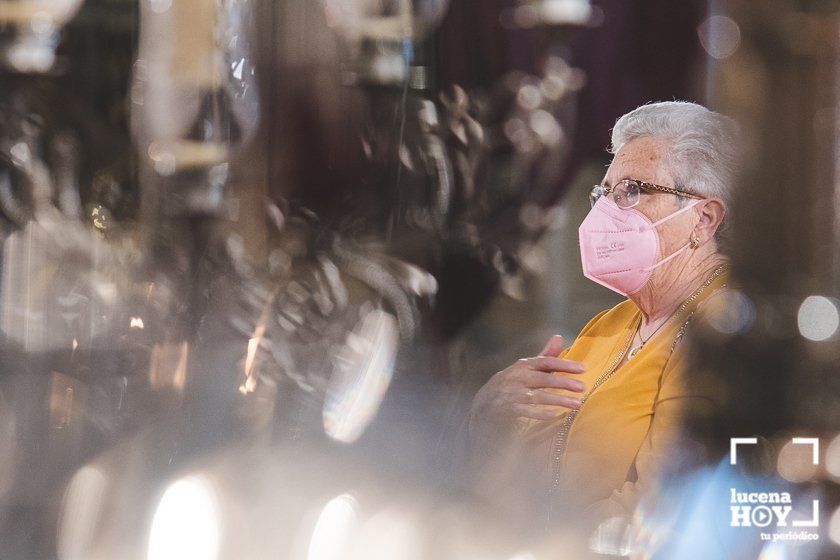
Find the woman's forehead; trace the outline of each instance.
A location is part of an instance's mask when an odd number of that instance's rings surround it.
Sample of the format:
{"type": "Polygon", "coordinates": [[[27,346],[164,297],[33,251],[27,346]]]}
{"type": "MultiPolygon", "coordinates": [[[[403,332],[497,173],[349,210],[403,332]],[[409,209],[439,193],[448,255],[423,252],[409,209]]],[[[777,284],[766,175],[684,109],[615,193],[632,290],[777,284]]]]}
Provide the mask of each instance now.
{"type": "Polygon", "coordinates": [[[669,177],[664,165],[667,143],[664,139],[653,137],[644,137],[629,141],[618,150],[608,168],[605,179],[608,184],[624,179],[631,178],[654,182],[660,181],[669,177]]]}

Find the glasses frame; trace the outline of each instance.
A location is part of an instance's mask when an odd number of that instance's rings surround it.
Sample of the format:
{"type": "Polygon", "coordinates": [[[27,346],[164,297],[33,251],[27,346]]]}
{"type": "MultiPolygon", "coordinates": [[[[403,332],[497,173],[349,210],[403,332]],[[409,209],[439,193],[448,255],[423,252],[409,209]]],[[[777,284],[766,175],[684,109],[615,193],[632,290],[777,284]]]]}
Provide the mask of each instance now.
{"type": "MultiPolygon", "coordinates": [[[[700,200],[706,199],[705,197],[686,192],[678,189],[663,186],[635,179],[623,179],[612,186],[605,186],[601,184],[593,186],[589,193],[591,205],[594,205],[598,198],[608,195],[616,189],[619,184],[626,183],[632,183],[637,185],[640,190],[661,192],[671,194],[682,197],[700,200]],[[594,190],[598,188],[603,189],[603,193],[596,196],[594,190]]],[[[637,205],[641,199],[640,196],[633,205],[625,206],[621,208],[631,208],[637,205]]]]}

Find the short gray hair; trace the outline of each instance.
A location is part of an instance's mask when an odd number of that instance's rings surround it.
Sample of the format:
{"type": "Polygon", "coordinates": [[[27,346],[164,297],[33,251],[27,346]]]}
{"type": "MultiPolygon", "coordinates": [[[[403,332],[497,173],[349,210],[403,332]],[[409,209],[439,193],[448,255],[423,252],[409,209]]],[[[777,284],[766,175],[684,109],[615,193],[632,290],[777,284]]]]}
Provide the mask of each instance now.
{"type": "MultiPolygon", "coordinates": [[[[613,155],[626,143],[639,137],[658,137],[671,141],[666,157],[666,164],[677,188],[691,193],[723,200],[726,210],[730,211],[732,190],[740,157],[739,150],[741,145],[739,128],[734,120],[696,103],[681,101],[669,101],[643,105],[619,118],[612,130],[610,151],[613,155]]],[[[717,235],[724,239],[729,217],[720,226],[717,235]]]]}

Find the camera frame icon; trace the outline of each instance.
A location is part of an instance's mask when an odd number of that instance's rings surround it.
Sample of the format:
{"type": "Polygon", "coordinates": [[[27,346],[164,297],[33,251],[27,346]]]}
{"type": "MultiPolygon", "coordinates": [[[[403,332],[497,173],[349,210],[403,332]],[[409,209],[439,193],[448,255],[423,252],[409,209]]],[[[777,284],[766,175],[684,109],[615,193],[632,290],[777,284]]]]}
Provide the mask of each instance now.
{"type": "MultiPolygon", "coordinates": [[[[790,443],[797,445],[810,445],[812,448],[812,464],[815,466],[819,465],[819,438],[805,437],[793,437],[790,443]]],[[[758,437],[737,437],[735,438],[730,438],[730,465],[737,465],[737,449],[738,445],[758,444],[758,437]]]]}
{"type": "MultiPolygon", "coordinates": [[[[793,437],[790,442],[795,445],[811,445],[811,457],[812,465],[819,466],[819,438],[811,437],[793,437]]],[[[730,465],[737,465],[737,451],[739,445],[755,445],[759,442],[757,437],[737,437],[735,438],[730,438],[730,465]]],[[[815,527],[819,526],[819,500],[815,498],[812,502],[812,516],[810,520],[793,520],[793,526],[798,527],[815,527]]]]}

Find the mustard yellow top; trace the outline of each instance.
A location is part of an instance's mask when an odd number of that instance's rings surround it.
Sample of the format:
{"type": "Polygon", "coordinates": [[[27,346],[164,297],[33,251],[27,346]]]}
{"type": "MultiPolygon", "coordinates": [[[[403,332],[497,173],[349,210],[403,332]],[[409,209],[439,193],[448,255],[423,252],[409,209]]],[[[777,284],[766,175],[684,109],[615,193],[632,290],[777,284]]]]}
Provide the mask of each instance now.
{"type": "MultiPolygon", "coordinates": [[[[716,277],[698,297],[675,316],[631,359],[622,362],[641,320],[641,312],[634,302],[628,299],[594,317],[583,329],[572,345],[561,352],[560,356],[586,365],[585,373],[572,375],[586,383],[585,392],[576,394],[562,389],[547,390],[586,398],[577,413],[567,410],[550,421],[520,418],[520,428],[511,442],[495,442],[495,450],[484,450],[484,464],[475,480],[507,505],[536,517],[550,500],[562,500],[565,511],[571,510],[592,521],[618,515],[630,516],[642,494],[654,483],[663,459],[675,452],[681,416],[691,406],[708,406],[711,393],[687,382],[686,357],[680,340],[687,329],[682,328],[704,300],[727,282],[728,275],[725,271],[716,277]],[[557,440],[559,430],[564,434],[559,450],[557,440]]],[[[557,371],[554,375],[571,375],[557,371]]]]}

